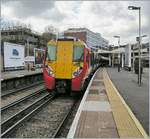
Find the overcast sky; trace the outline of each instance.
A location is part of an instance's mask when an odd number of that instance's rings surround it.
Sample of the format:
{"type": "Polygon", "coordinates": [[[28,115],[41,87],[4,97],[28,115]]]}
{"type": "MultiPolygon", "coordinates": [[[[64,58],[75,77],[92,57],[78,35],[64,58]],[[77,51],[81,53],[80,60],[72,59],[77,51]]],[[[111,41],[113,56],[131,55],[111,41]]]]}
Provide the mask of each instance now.
{"type": "Polygon", "coordinates": [[[85,27],[95,32],[99,32],[104,38],[108,39],[110,44],[117,45],[117,40],[112,36],[117,35],[121,35],[121,44],[130,43],[135,43],[135,37],[138,36],[138,11],[128,11],[128,5],[141,6],[142,22],[142,34],[147,34],[148,36],[147,38],[143,38],[143,41],[149,41],[150,24],[149,20],[150,10],[150,1],[138,1],[134,2],[128,1],[61,1],[39,0],[2,0],[1,9],[1,17],[10,20],[16,20],[26,24],[30,24],[35,31],[42,32],[44,31],[45,26],[49,25],[53,25],[55,27],[59,29],[59,31],[63,31],[71,27],[85,27]]]}

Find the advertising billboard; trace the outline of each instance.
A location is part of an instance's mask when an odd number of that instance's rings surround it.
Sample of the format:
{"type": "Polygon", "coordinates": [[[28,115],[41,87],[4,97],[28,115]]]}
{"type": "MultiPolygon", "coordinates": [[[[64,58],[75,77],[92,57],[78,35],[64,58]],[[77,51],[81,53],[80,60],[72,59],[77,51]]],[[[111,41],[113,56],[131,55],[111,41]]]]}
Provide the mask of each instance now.
{"type": "Polygon", "coordinates": [[[34,48],[34,53],[35,61],[35,65],[42,65],[43,64],[44,56],[44,50],[42,49],[34,48]]]}
{"type": "Polygon", "coordinates": [[[4,68],[15,68],[24,67],[24,51],[25,47],[22,45],[12,43],[4,42],[4,68]]]}

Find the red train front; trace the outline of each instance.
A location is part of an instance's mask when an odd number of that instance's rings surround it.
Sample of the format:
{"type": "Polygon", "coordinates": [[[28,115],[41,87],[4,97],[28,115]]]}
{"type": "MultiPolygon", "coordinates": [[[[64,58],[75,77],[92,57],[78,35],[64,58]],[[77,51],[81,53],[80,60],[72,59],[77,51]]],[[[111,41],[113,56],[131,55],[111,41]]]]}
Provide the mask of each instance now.
{"type": "Polygon", "coordinates": [[[52,41],[48,42],[47,48],[46,51],[44,65],[43,70],[45,85],[47,89],[52,90],[56,89],[59,90],[66,89],[64,90],[75,91],[79,91],[83,90],[86,79],[88,78],[93,68],[94,62],[94,55],[91,51],[86,45],[85,43],[75,38],[60,38],[56,41],[52,41]]]}

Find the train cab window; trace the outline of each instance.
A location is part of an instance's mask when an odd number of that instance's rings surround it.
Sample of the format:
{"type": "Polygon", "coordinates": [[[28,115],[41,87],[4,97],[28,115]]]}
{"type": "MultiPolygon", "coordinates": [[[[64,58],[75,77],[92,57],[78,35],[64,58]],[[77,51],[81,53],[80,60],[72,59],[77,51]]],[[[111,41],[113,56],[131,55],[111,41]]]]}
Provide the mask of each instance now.
{"type": "Polygon", "coordinates": [[[55,61],[56,59],[56,46],[48,46],[47,49],[46,60],[51,61],[55,61]]]}
{"type": "Polygon", "coordinates": [[[84,47],[78,46],[74,46],[73,55],[73,61],[78,62],[83,62],[84,56],[84,47]]]}

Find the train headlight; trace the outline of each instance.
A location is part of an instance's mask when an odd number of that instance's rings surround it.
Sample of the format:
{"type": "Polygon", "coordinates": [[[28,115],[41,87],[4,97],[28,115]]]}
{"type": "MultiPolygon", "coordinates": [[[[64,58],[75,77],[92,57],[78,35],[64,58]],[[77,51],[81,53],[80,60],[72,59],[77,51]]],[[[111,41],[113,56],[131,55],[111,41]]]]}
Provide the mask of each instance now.
{"type": "Polygon", "coordinates": [[[82,67],[78,68],[73,72],[72,78],[73,77],[74,78],[80,75],[82,71],[82,67]]]}
{"type": "Polygon", "coordinates": [[[51,67],[47,65],[45,65],[46,71],[48,72],[48,76],[49,75],[53,77],[54,77],[54,75],[53,71],[51,67]]]}

